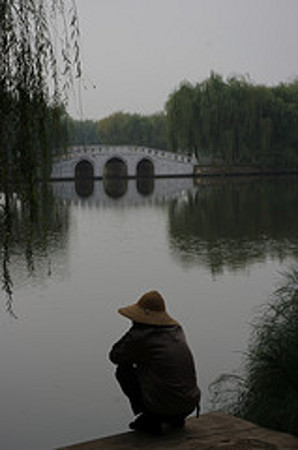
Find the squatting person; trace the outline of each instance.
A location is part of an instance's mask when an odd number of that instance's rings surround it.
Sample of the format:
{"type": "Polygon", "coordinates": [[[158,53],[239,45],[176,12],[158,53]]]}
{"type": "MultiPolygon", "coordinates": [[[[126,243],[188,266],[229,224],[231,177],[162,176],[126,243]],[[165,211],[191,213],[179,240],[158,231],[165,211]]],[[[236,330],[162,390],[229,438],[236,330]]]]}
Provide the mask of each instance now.
{"type": "Polygon", "coordinates": [[[187,343],[181,325],[167,313],[164,300],[160,293],[154,290],[146,293],[134,304],[119,309],[119,313],[132,321],[132,326],[120,340],[113,345],[109,355],[111,361],[117,365],[116,372],[116,377],[123,391],[129,399],[133,413],[138,417],[129,425],[131,429],[151,432],[155,434],[161,434],[163,423],[176,427],[183,427],[186,417],[196,409],[198,414],[201,393],[198,386],[193,356],[187,343]]]}

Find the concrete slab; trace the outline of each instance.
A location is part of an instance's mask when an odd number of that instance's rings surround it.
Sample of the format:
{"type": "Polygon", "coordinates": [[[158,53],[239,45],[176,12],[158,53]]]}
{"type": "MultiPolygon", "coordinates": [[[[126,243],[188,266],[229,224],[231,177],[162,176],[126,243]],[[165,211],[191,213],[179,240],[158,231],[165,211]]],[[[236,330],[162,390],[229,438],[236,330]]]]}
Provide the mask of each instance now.
{"type": "Polygon", "coordinates": [[[132,432],[124,433],[66,447],[61,448],[60,450],[131,450],[135,449],[150,450],[164,450],[168,449],[177,450],[262,450],[298,450],[298,438],[288,434],[275,431],[260,427],[250,422],[233,417],[220,412],[213,412],[211,413],[202,415],[199,419],[195,418],[188,418],[185,429],[181,430],[167,430],[163,436],[157,437],[148,435],[144,433],[132,432]]]}

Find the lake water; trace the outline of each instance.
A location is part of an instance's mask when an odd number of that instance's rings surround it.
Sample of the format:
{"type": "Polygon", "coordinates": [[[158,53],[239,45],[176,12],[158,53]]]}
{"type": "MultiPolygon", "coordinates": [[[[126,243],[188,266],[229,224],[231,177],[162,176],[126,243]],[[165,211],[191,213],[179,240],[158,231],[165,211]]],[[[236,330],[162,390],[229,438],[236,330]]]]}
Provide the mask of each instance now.
{"type": "MultiPolygon", "coordinates": [[[[41,192],[36,221],[30,221],[19,200],[14,198],[11,233],[1,235],[2,280],[0,327],[1,382],[0,387],[0,449],[5,450],[47,450],[124,431],[132,418],[129,407],[114,378],[114,368],[107,358],[110,347],[131,324],[116,312],[119,307],[136,301],[145,290],[158,289],[165,297],[170,314],[181,322],[195,357],[200,385],[203,393],[202,407],[205,413],[211,408],[208,387],[219,375],[239,370],[251,330],[251,325],[259,306],[267,302],[280,279],[281,272],[298,263],[298,183],[295,177],[263,178],[206,178],[195,182],[190,178],[185,179],[125,180],[120,183],[96,181],[84,186],[72,183],[53,183],[47,192],[41,192]],[[7,294],[9,285],[13,291],[11,298],[7,294]]],[[[2,228],[7,225],[2,217],[2,228]]]]}

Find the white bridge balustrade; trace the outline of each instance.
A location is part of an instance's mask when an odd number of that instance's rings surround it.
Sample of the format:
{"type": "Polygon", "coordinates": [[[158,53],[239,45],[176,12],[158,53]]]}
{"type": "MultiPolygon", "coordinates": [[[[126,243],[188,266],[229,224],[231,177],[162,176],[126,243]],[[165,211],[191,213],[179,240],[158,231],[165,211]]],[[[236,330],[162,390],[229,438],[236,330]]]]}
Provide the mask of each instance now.
{"type": "Polygon", "coordinates": [[[147,176],[155,176],[159,177],[174,176],[192,176],[194,173],[194,168],[197,163],[196,157],[192,156],[144,147],[128,146],[98,146],[86,146],[70,147],[66,155],[59,159],[54,160],[51,176],[51,180],[62,180],[73,179],[77,176],[83,176],[87,174],[87,177],[102,178],[106,175],[118,175],[130,177],[147,176]]]}

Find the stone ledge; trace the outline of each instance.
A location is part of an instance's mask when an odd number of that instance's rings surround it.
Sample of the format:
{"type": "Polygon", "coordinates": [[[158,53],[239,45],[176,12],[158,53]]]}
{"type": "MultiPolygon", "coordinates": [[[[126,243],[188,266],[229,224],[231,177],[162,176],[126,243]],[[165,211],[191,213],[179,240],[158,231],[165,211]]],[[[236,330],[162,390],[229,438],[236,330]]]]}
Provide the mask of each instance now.
{"type": "Polygon", "coordinates": [[[167,449],[180,450],[280,450],[298,450],[298,438],[288,434],[275,431],[260,427],[250,422],[219,412],[205,413],[199,418],[188,418],[185,429],[181,430],[173,430],[166,432],[162,437],[157,437],[135,432],[128,432],[62,448],[59,450],[131,450],[135,449],[154,450],[163,450],[167,449]]]}

